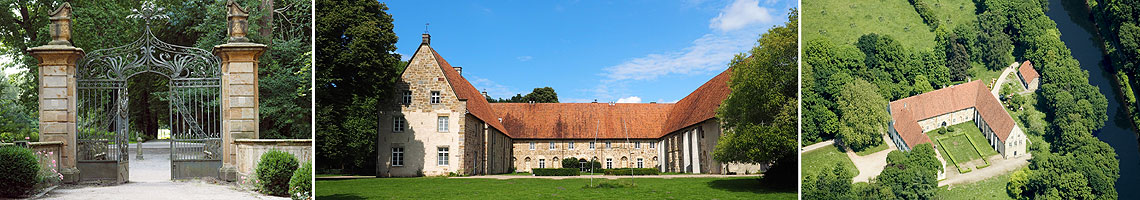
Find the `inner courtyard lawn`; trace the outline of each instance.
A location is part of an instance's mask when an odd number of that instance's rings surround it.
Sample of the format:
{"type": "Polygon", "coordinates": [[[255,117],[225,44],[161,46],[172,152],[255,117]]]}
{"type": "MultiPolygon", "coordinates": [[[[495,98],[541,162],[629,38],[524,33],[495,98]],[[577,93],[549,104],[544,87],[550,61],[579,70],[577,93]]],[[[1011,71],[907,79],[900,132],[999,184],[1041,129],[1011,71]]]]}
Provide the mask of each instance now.
{"type": "Polygon", "coordinates": [[[935,36],[910,4],[906,1],[861,1],[839,0],[810,0],[802,2],[803,10],[801,16],[804,26],[801,31],[806,42],[815,39],[829,39],[838,44],[854,44],[861,35],[872,33],[890,35],[905,46],[910,47],[915,50],[933,50],[935,36]]]}
{"type": "Polygon", "coordinates": [[[962,163],[970,161],[981,158],[981,155],[974,148],[970,140],[964,135],[957,135],[954,136],[943,138],[939,140],[940,145],[944,152],[951,156],[953,158],[953,162],[962,163]]]}
{"type": "Polygon", "coordinates": [[[834,167],[836,163],[842,163],[842,166],[852,173],[852,175],[856,175],[859,173],[851,159],[842,151],[838,148],[833,146],[827,146],[801,154],[801,168],[803,176],[819,174],[818,172],[825,169],[834,167]]]}
{"type": "Polygon", "coordinates": [[[989,178],[984,180],[972,183],[949,186],[944,186],[940,187],[936,194],[936,199],[951,200],[956,200],[960,199],[964,200],[981,199],[1011,199],[1007,193],[1006,187],[1009,181],[1010,173],[1006,173],[1006,174],[989,178]]]}
{"type": "MultiPolygon", "coordinates": [[[[531,178],[509,179],[504,180],[475,178],[378,178],[335,180],[317,180],[316,185],[316,199],[500,199],[797,199],[796,189],[779,190],[762,187],[757,177],[741,177],[739,178],[637,178],[632,180],[634,187],[616,188],[585,188],[592,180],[580,178],[558,180],[531,178]]],[[[592,181],[618,185],[629,183],[630,179],[609,180],[605,179],[596,179],[592,181]]]]}

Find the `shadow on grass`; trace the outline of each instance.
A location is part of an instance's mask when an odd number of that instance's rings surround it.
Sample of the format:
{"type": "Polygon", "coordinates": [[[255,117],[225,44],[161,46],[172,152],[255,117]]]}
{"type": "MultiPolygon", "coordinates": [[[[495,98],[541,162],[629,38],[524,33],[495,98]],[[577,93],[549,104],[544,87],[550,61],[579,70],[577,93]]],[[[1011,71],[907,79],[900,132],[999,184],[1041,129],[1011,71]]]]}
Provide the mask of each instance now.
{"type": "Polygon", "coordinates": [[[772,187],[762,183],[760,179],[746,178],[741,179],[728,179],[714,180],[707,183],[710,188],[734,192],[749,192],[758,194],[769,193],[778,193],[797,192],[794,187],[789,189],[784,189],[772,187]]]}
{"type": "Polygon", "coordinates": [[[357,200],[368,199],[361,196],[354,194],[336,194],[332,195],[321,195],[316,198],[317,199],[325,199],[344,200],[357,200]]]}

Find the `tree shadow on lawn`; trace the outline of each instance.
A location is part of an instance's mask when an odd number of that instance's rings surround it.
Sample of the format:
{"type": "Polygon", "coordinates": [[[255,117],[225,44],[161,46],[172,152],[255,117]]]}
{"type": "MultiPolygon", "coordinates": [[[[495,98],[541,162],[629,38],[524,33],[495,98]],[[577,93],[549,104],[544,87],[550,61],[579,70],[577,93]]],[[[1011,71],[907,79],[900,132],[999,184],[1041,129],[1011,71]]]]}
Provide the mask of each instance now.
{"type": "Polygon", "coordinates": [[[356,194],[336,194],[332,195],[321,195],[316,198],[317,199],[325,199],[344,200],[357,200],[368,199],[363,197],[356,194]]]}
{"type": "Polygon", "coordinates": [[[780,193],[797,192],[795,188],[782,189],[768,186],[759,179],[743,178],[745,179],[728,179],[714,180],[707,183],[709,187],[716,189],[734,192],[748,192],[760,194],[767,193],[780,193]]]}

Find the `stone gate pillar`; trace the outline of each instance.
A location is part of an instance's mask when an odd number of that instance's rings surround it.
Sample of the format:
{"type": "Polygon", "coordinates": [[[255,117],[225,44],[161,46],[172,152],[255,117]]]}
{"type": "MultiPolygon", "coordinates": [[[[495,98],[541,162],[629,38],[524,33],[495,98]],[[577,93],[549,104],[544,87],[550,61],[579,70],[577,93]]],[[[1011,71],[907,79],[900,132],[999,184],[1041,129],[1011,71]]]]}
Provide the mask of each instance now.
{"type": "Polygon", "coordinates": [[[31,48],[27,49],[28,53],[38,60],[38,78],[39,128],[41,141],[57,141],[63,143],[63,150],[60,156],[60,167],[65,183],[76,183],[79,179],[79,171],[76,166],[76,146],[77,129],[76,124],[77,106],[76,69],[77,61],[84,55],[84,51],[71,45],[70,40],[70,16],[71,8],[69,3],[65,3],[60,7],[51,13],[49,31],[53,40],[46,45],[31,48]]]}
{"type": "Polygon", "coordinates": [[[228,42],[214,47],[215,54],[221,58],[222,83],[223,141],[223,166],[220,170],[222,179],[228,181],[234,181],[237,174],[236,151],[235,139],[257,139],[259,135],[258,66],[258,59],[267,48],[267,45],[252,43],[246,38],[247,22],[248,15],[243,8],[231,1],[227,5],[227,21],[228,42]]]}

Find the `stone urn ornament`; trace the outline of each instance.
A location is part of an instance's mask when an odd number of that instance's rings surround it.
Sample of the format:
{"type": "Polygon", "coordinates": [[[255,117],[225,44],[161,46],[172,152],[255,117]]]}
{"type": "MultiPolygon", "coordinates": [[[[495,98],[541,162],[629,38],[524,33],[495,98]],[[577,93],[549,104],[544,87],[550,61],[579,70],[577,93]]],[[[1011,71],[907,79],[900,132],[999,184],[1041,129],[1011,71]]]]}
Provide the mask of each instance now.
{"type": "Polygon", "coordinates": [[[251,41],[246,36],[247,34],[248,24],[247,20],[249,16],[247,11],[234,1],[230,0],[227,4],[227,24],[228,42],[235,43],[247,43],[251,41]]]}
{"type": "Polygon", "coordinates": [[[56,45],[73,46],[69,41],[71,39],[70,30],[70,21],[71,23],[70,15],[72,11],[72,7],[66,2],[51,13],[50,22],[49,33],[52,39],[47,45],[56,45]]]}

